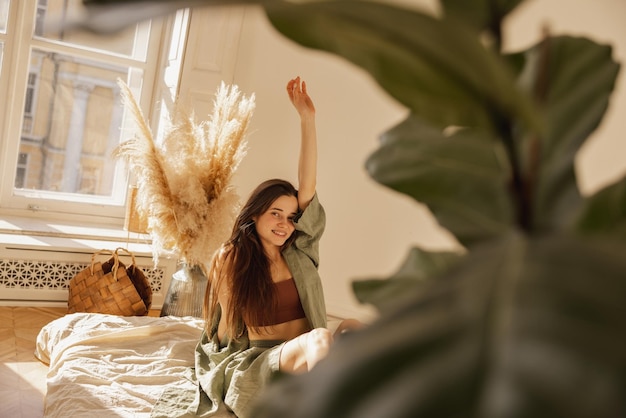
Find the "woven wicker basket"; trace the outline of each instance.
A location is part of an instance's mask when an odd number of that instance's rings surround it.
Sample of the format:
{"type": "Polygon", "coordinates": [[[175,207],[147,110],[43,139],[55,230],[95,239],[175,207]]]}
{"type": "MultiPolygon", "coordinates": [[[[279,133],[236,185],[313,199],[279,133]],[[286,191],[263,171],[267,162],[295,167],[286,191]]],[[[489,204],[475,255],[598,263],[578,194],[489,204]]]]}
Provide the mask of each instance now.
{"type": "Polygon", "coordinates": [[[125,316],[140,316],[147,315],[152,301],[152,290],[149,282],[140,268],[136,266],[134,254],[122,248],[118,248],[114,251],[100,250],[92,255],[91,265],[74,276],[69,283],[68,313],[80,312],[101,313],[125,316]],[[119,251],[125,251],[131,256],[132,262],[127,268],[119,259],[119,251]],[[99,254],[111,254],[110,259],[104,263],[94,260],[99,254]]]}

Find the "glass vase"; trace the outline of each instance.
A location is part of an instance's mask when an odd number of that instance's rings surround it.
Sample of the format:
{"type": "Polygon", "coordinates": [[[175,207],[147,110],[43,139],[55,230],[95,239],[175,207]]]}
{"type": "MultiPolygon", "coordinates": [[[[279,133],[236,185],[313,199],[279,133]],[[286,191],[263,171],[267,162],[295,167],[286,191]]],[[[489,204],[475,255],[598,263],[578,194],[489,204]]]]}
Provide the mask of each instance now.
{"type": "Polygon", "coordinates": [[[171,281],[161,311],[160,316],[190,316],[202,318],[204,298],[208,280],[202,269],[199,265],[194,265],[190,266],[185,263],[172,275],[171,281]]]}

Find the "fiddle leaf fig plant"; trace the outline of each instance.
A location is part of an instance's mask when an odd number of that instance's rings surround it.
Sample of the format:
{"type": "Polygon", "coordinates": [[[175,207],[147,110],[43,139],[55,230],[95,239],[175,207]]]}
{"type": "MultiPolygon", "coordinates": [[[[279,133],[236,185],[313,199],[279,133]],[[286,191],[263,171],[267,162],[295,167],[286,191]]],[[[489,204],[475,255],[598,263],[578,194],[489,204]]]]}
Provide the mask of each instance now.
{"type": "MultiPolygon", "coordinates": [[[[334,0],[298,2],[252,0],[240,2],[262,4],[272,25],[286,37],[304,46],[339,55],[369,73],[384,90],[409,110],[408,118],[382,135],[379,147],[364,164],[373,179],[428,206],[440,224],[452,233],[466,249],[463,253],[430,252],[417,248],[409,249],[407,259],[392,277],[354,282],[356,297],[379,308],[381,317],[363,330],[342,336],[325,359],[306,375],[284,378],[271,385],[258,406],[257,417],[491,417],[626,417],[626,177],[586,197],[578,190],[574,160],[582,144],[601,123],[621,67],[612,57],[612,47],[584,38],[546,33],[542,40],[524,51],[502,51],[502,23],[524,0],[440,0],[441,14],[436,17],[384,1],[334,0]]],[[[224,4],[224,0],[160,1],[163,8],[224,4]]],[[[115,0],[85,0],[86,4],[114,7],[115,0]]],[[[96,13],[88,16],[98,24],[96,13]]]]}
{"type": "Polygon", "coordinates": [[[305,376],[290,379],[271,388],[261,408],[260,417],[385,417],[454,416],[605,417],[626,415],[626,316],[626,179],[622,179],[586,198],[580,195],[573,161],[580,147],[603,120],[620,66],[611,58],[612,48],[584,38],[548,35],[526,50],[507,54],[500,49],[502,20],[522,1],[443,0],[443,17],[436,18],[380,2],[340,1],[266,7],[272,24],[283,34],[301,44],[340,55],[369,72],[384,89],[411,111],[406,120],[382,135],[380,147],[365,163],[373,179],[428,206],[441,225],[451,231],[467,250],[464,254],[431,253],[415,248],[397,273],[389,278],[354,282],[357,298],[380,308],[381,318],[366,329],[342,339],[326,360],[305,376]],[[581,387],[594,388],[580,396],[581,387]]]}

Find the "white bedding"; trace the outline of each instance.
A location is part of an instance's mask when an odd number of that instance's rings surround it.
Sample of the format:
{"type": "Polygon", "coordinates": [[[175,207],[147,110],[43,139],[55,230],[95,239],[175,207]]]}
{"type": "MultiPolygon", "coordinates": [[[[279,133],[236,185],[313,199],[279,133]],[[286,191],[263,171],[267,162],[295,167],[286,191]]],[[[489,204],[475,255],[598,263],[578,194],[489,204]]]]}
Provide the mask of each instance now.
{"type": "Polygon", "coordinates": [[[46,417],[148,417],[166,385],[178,385],[189,384],[188,373],[194,362],[194,350],[202,331],[203,322],[197,318],[155,317],[123,317],[100,314],[75,313],[55,320],[43,327],[38,336],[35,355],[43,362],[49,365],[44,413],[46,417]]]}

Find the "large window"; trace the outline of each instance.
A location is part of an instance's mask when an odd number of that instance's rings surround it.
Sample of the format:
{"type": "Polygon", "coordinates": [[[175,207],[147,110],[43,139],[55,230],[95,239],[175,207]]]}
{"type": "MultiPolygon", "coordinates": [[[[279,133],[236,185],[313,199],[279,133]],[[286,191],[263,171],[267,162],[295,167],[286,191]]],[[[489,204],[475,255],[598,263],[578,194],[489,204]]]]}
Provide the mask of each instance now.
{"type": "Polygon", "coordinates": [[[0,103],[0,167],[2,182],[0,189],[0,209],[14,213],[30,210],[57,216],[81,214],[94,217],[123,218],[128,178],[122,164],[111,157],[112,150],[130,134],[130,121],[126,119],[117,81],[121,79],[131,87],[146,112],[157,93],[153,89],[159,74],[163,28],[158,22],[144,22],[112,36],[103,37],[89,33],[64,30],[63,19],[76,14],[82,0],[0,0],[0,97],[4,98],[0,103]]]}

